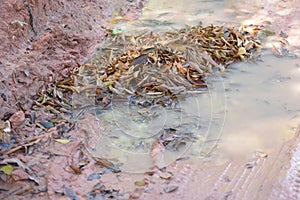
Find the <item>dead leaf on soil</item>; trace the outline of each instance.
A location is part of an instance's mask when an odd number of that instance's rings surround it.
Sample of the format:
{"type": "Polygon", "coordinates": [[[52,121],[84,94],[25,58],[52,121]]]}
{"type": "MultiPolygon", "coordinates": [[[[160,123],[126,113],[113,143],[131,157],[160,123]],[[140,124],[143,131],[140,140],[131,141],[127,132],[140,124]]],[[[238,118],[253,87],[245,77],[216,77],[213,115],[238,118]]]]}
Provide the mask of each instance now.
{"type": "Polygon", "coordinates": [[[76,174],[80,174],[81,173],[81,169],[78,167],[72,164],[73,165],[69,165],[69,166],[76,174]]]}
{"type": "Polygon", "coordinates": [[[174,175],[170,172],[166,172],[164,173],[160,173],[159,177],[160,175],[160,178],[167,180],[171,179],[173,176],[174,175]]]}
{"type": "Polygon", "coordinates": [[[137,186],[144,186],[148,184],[146,180],[144,179],[140,181],[136,181],[133,183],[137,186]]]}
{"type": "Polygon", "coordinates": [[[54,139],[54,141],[55,141],[62,144],[67,144],[73,140],[67,139],[54,139]]]}

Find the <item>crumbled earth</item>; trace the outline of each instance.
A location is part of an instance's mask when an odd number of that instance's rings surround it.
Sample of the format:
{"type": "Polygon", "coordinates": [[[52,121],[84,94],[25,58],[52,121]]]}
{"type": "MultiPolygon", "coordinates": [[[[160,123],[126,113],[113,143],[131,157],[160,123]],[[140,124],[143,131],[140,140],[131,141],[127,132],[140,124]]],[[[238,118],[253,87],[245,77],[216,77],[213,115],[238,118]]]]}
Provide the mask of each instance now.
{"type": "MultiPolygon", "coordinates": [[[[83,120],[74,128],[74,124],[68,123],[62,118],[53,123],[54,111],[49,112],[49,106],[42,109],[37,109],[36,101],[43,92],[69,77],[75,68],[85,62],[86,57],[100,45],[108,32],[110,24],[122,21],[134,20],[138,17],[145,2],[140,0],[126,1],[109,1],[105,0],[87,1],[68,1],[62,0],[54,1],[8,0],[0,4],[0,14],[2,21],[0,28],[0,131],[0,199],[156,199],[294,199],[299,199],[299,165],[292,160],[299,160],[299,130],[294,139],[284,144],[283,148],[275,149],[267,155],[262,153],[257,155],[251,160],[238,160],[220,163],[216,166],[211,165],[208,158],[199,164],[184,159],[178,160],[166,168],[161,169],[153,168],[142,174],[120,173],[118,160],[108,160],[94,157],[90,154],[87,144],[93,146],[97,139],[98,135],[93,135],[93,130],[101,129],[94,116],[89,114],[85,115],[83,120]]],[[[292,12],[286,19],[299,17],[299,12],[292,12]]],[[[160,154],[161,146],[157,145],[155,150],[160,154]]],[[[299,42],[297,35],[293,35],[294,42],[299,42]]],[[[153,158],[159,163],[159,158],[153,158]]],[[[67,111],[62,108],[59,112],[67,111]]],[[[286,27],[290,23],[284,23],[286,27]]]]}
{"type": "MultiPolygon", "coordinates": [[[[144,3],[141,1],[135,1],[131,4],[125,5],[126,1],[120,4],[103,1],[84,1],[68,2],[63,0],[54,2],[42,1],[7,1],[1,4],[1,17],[3,21],[1,25],[1,50],[1,66],[0,70],[1,78],[1,96],[0,101],[1,109],[0,118],[6,120],[13,114],[18,111],[30,112],[33,103],[32,98],[38,91],[47,88],[47,85],[54,84],[63,78],[69,76],[71,70],[82,62],[87,55],[93,51],[96,45],[102,42],[107,33],[105,24],[108,24],[108,19],[112,18],[117,14],[128,20],[133,19],[139,15],[138,11],[144,3]]],[[[43,113],[37,113],[37,118],[49,118],[43,113]]]]}
{"type": "MultiPolygon", "coordinates": [[[[47,183],[47,180],[56,180],[52,172],[60,176],[64,173],[56,173],[59,166],[66,168],[62,164],[70,153],[70,147],[64,145],[55,147],[52,138],[61,138],[61,134],[70,131],[70,125],[62,123],[56,127],[48,121],[53,116],[45,109],[34,110],[34,100],[39,92],[46,90],[48,87],[68,77],[73,69],[83,63],[85,58],[103,41],[111,24],[120,21],[134,20],[138,17],[145,2],[141,0],[133,1],[108,1],[104,0],[90,1],[67,1],[63,0],[55,1],[8,0],[0,4],[0,14],[2,21],[0,27],[0,57],[0,121],[1,139],[0,143],[1,159],[1,166],[6,165],[14,167],[13,173],[8,176],[3,172],[7,168],[1,168],[0,189],[0,197],[13,199],[18,198],[40,198],[46,195],[50,198],[58,198],[50,195],[72,195],[71,186],[56,184],[57,181],[47,183]],[[53,185],[60,190],[51,189],[53,185]],[[56,152],[50,152],[53,147],[56,152]],[[61,156],[56,158],[56,153],[61,156]],[[44,146],[46,143],[49,147],[44,146]]],[[[80,141],[75,144],[71,143],[72,147],[77,148],[76,144],[80,146],[80,141]]],[[[85,189],[77,195],[86,194],[85,189]]],[[[88,187],[90,192],[93,187],[88,187]]],[[[93,167],[91,162],[89,166],[93,167]]]]}

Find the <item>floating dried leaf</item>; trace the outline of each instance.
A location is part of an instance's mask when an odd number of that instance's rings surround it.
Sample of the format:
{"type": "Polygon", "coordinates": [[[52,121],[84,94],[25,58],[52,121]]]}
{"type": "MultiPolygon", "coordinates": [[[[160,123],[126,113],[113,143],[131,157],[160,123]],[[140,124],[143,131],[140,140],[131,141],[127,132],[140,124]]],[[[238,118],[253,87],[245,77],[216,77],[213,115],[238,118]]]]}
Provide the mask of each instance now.
{"type": "Polygon", "coordinates": [[[268,154],[260,151],[257,151],[256,150],[255,155],[259,157],[264,158],[268,157],[268,154]]]}
{"type": "Polygon", "coordinates": [[[95,160],[97,164],[110,168],[115,168],[116,167],[115,164],[107,159],[94,157],[94,161],[95,160]]]}

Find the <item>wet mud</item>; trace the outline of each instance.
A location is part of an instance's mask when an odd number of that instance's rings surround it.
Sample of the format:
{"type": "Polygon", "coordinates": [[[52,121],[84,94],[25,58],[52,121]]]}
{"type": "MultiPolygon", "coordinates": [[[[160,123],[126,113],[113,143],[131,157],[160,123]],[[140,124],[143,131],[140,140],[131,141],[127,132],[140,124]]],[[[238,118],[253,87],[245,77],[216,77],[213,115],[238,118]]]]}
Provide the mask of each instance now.
{"type": "MultiPolygon", "coordinates": [[[[67,127],[63,122],[59,129],[48,122],[54,116],[45,109],[34,109],[37,94],[41,93],[51,86],[70,76],[72,70],[84,62],[85,58],[101,44],[107,33],[114,19],[134,20],[140,16],[144,1],[109,1],[105,0],[95,1],[67,1],[63,0],[53,1],[10,0],[1,3],[0,8],[1,23],[0,28],[0,90],[1,166],[12,166],[15,170],[8,177],[3,171],[7,172],[5,167],[1,169],[1,178],[0,198],[18,199],[39,198],[46,198],[55,199],[58,192],[52,189],[52,184],[47,182],[54,173],[62,178],[65,168],[60,168],[64,171],[59,174],[56,167],[61,166],[69,152],[65,146],[44,148],[43,146],[50,137],[66,132],[66,126],[69,132],[71,127],[67,127]],[[51,153],[47,151],[54,148],[58,153],[51,153]],[[44,157],[45,152],[48,156],[44,157]]],[[[62,192],[58,196],[68,192],[67,196],[72,194],[71,189],[65,186],[59,189],[62,192]]],[[[54,184],[56,188],[61,186],[55,180],[54,184]]],[[[77,176],[71,175],[69,182],[77,176]]]]}

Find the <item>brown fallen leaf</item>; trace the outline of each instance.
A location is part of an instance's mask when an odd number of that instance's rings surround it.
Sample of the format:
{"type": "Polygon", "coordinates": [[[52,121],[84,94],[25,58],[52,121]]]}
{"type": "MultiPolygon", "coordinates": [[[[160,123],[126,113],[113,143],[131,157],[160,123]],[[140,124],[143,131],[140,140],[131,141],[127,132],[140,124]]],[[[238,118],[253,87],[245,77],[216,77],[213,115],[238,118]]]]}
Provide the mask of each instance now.
{"type": "Polygon", "coordinates": [[[256,150],[255,155],[259,157],[264,158],[268,157],[268,154],[264,152],[258,151],[257,152],[256,150]]]}
{"type": "Polygon", "coordinates": [[[93,158],[96,162],[96,164],[112,169],[118,169],[118,167],[111,161],[107,159],[94,157],[93,158]]]}
{"type": "Polygon", "coordinates": [[[136,181],[133,183],[137,186],[144,186],[148,184],[146,180],[144,179],[140,181],[136,181]]]}
{"type": "Polygon", "coordinates": [[[81,173],[81,169],[76,166],[72,164],[73,165],[69,165],[69,166],[76,174],[80,174],[81,173]]]}

